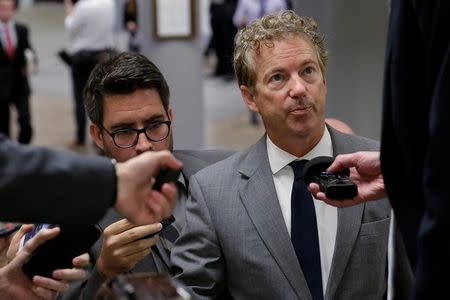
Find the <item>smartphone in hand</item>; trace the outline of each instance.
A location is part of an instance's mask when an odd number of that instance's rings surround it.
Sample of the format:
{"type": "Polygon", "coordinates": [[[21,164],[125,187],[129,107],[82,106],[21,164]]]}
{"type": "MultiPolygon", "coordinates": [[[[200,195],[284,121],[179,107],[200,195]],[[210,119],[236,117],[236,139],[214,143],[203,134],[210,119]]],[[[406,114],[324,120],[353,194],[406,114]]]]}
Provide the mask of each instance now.
{"type": "Polygon", "coordinates": [[[141,238],[141,239],[145,239],[150,238],[154,236],[159,233],[174,222],[176,220],[174,216],[172,215],[168,217],[163,219],[160,223],[162,224],[162,229],[158,231],[141,238]]]}
{"type": "Polygon", "coordinates": [[[22,270],[31,280],[35,274],[47,277],[51,277],[54,270],[59,269],[72,268],[72,259],[88,251],[101,235],[101,231],[97,224],[75,225],[70,225],[36,224],[32,231],[29,232],[22,238],[21,243],[22,246],[30,239],[36,235],[42,229],[47,228],[60,227],[60,233],[54,238],[45,242],[38,247],[32,255],[29,261],[23,265],[22,270]]]}

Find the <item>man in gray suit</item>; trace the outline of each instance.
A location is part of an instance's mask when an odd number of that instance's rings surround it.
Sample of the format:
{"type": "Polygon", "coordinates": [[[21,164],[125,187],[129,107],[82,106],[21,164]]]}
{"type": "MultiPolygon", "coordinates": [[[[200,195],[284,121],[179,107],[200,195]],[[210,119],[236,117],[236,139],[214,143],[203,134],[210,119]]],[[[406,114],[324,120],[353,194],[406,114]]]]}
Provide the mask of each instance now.
{"type": "MultiPolygon", "coordinates": [[[[91,122],[90,133],[98,147],[108,156],[122,162],[148,151],[173,150],[173,141],[171,127],[173,120],[173,112],[169,102],[169,88],[163,75],[158,68],[143,55],[135,53],[122,53],[98,65],[92,72],[85,91],[85,106],[91,122]]],[[[126,272],[151,272],[168,273],[170,266],[170,251],[172,244],[184,226],[185,214],[185,202],[187,198],[187,186],[190,176],[207,165],[229,156],[232,152],[222,151],[203,151],[175,150],[173,155],[183,162],[183,169],[177,184],[179,197],[173,213],[176,219],[174,223],[160,232],[157,237],[147,237],[161,230],[161,223],[139,226],[135,226],[111,209],[99,223],[104,230],[102,239],[95,244],[90,253],[94,265],[87,280],[76,286],[63,297],[67,299],[93,299],[99,287],[105,280],[126,272]]]]}
{"type": "Polygon", "coordinates": [[[347,208],[336,208],[311,198],[311,194],[304,187],[302,197],[298,197],[302,178],[298,178],[292,167],[301,159],[311,159],[318,156],[335,156],[340,153],[378,149],[378,143],[365,138],[341,133],[325,125],[324,117],[326,92],[325,70],[327,59],[323,36],[317,31],[317,23],[311,18],[302,18],[289,10],[276,15],[265,16],[239,32],[235,40],[234,66],[243,99],[249,108],[261,115],[267,133],[257,143],[223,161],[206,168],[191,177],[189,198],[186,205],[186,227],[172,249],[172,267],[177,279],[190,289],[196,298],[203,299],[231,297],[237,299],[383,299],[387,289],[387,250],[391,207],[387,200],[374,201],[347,208]],[[299,220],[298,214],[309,212],[309,216],[299,220]],[[297,226],[308,218],[313,221],[305,225],[297,226]],[[299,203],[308,209],[298,212],[299,203]],[[313,245],[317,251],[309,251],[313,245]],[[299,237],[309,236],[302,241],[299,237]],[[312,259],[304,260],[304,256],[312,259]]]}

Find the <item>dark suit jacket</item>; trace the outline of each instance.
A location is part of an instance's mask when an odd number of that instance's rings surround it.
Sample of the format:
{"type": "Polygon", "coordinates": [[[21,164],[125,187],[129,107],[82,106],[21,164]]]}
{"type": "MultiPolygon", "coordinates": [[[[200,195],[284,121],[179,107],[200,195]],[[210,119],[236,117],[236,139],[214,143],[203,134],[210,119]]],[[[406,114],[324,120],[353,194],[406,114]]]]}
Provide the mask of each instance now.
{"type": "Polygon", "coordinates": [[[26,68],[27,68],[25,53],[25,49],[32,49],[29,40],[27,27],[23,24],[15,22],[15,27],[17,39],[17,43],[15,51],[15,55],[13,59],[10,59],[5,52],[0,40],[0,98],[9,98],[15,97],[18,93],[29,94],[30,90],[26,68]]]}
{"type": "Polygon", "coordinates": [[[381,159],[386,188],[393,207],[413,265],[417,265],[416,276],[416,299],[438,299],[448,294],[446,276],[438,276],[437,271],[450,269],[450,196],[447,175],[450,165],[450,29],[450,2],[446,0],[393,0],[392,3],[386,59],[383,122],[381,152],[381,159]]]}
{"type": "MultiPolygon", "coordinates": [[[[183,162],[183,169],[182,173],[186,185],[185,188],[187,193],[189,178],[198,171],[211,164],[229,156],[234,152],[223,150],[175,150],[174,154],[176,158],[183,162]]],[[[98,289],[105,280],[98,272],[95,266],[91,269],[89,276],[85,281],[72,284],[71,289],[62,295],[62,299],[93,299],[98,289]]],[[[148,272],[169,273],[170,265],[170,259],[160,241],[154,247],[151,254],[138,263],[130,272],[148,272]]],[[[101,227],[104,228],[117,221],[123,218],[115,210],[110,209],[103,219],[99,222],[101,227]]],[[[98,258],[101,248],[102,238],[100,238],[92,248],[90,252],[91,260],[94,265],[98,258]]],[[[176,220],[172,226],[180,227],[176,220]]]]}
{"type": "Polygon", "coordinates": [[[30,223],[84,223],[89,222],[94,223],[99,220],[114,201],[116,181],[114,168],[111,162],[105,158],[78,155],[69,153],[59,152],[37,147],[19,145],[0,134],[0,220],[18,221],[30,223]]]}

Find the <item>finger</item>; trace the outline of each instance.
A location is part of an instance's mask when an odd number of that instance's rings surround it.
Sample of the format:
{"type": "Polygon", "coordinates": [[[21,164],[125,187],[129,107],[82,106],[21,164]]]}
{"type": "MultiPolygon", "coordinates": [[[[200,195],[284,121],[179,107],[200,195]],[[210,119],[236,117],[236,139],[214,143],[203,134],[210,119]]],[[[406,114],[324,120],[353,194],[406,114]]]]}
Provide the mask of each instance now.
{"type": "Polygon", "coordinates": [[[154,234],[158,232],[162,229],[162,227],[161,223],[155,223],[147,225],[136,226],[118,235],[117,238],[118,238],[122,241],[121,244],[125,244],[134,242],[135,241],[139,240],[151,234],[154,234]]]}
{"type": "Polygon", "coordinates": [[[22,265],[28,260],[30,255],[35,251],[38,246],[42,244],[46,241],[51,239],[55,237],[59,234],[60,230],[58,227],[56,227],[49,229],[43,229],[38,232],[34,237],[27,241],[22,249],[18,251],[16,257],[7,266],[12,269],[17,268],[21,268],[22,265]]]}
{"type": "Polygon", "coordinates": [[[8,245],[9,244],[7,240],[7,237],[4,237],[0,238],[0,252],[2,252],[6,250],[6,248],[8,245]]]}
{"type": "Polygon", "coordinates": [[[72,268],[74,269],[58,269],[54,271],[53,270],[52,277],[58,280],[71,281],[81,280],[85,278],[86,278],[87,273],[85,270],[77,268],[72,268]]]}
{"type": "Polygon", "coordinates": [[[157,243],[158,239],[157,236],[149,238],[140,240],[126,245],[120,248],[113,250],[113,255],[119,257],[123,257],[133,255],[140,252],[148,250],[157,243]]]}
{"type": "Polygon", "coordinates": [[[58,295],[58,292],[37,286],[33,285],[32,288],[33,293],[37,296],[43,299],[50,300],[56,299],[58,295]]]}
{"type": "Polygon", "coordinates": [[[313,196],[313,197],[318,199],[316,195],[320,192],[320,186],[316,183],[310,183],[308,186],[309,191],[310,191],[313,196]]]}
{"type": "Polygon", "coordinates": [[[22,238],[24,235],[32,230],[34,226],[33,224],[23,224],[19,230],[14,234],[11,240],[10,245],[8,249],[6,254],[8,261],[10,261],[14,258],[18,251],[20,246],[20,242],[22,238]]]}
{"type": "Polygon", "coordinates": [[[104,229],[104,234],[107,235],[115,235],[126,231],[135,226],[135,225],[125,218],[115,222],[108,226],[104,229]]]}
{"type": "Polygon", "coordinates": [[[69,284],[66,281],[58,280],[51,278],[36,275],[36,276],[33,277],[32,281],[34,285],[42,288],[51,290],[59,292],[63,292],[67,290],[69,288],[69,284]]]}
{"type": "MultiPolygon", "coordinates": [[[[163,184],[161,191],[162,193],[167,199],[168,200],[170,209],[171,209],[172,211],[176,204],[176,200],[178,199],[178,190],[176,184],[172,182],[167,183],[163,184]]],[[[169,214],[173,213],[170,210],[169,214]]]]}
{"type": "Polygon", "coordinates": [[[341,154],[337,156],[332,164],[328,167],[327,171],[332,172],[338,172],[346,168],[348,168],[355,167],[360,155],[359,152],[355,152],[357,153],[345,154],[341,154]]]}
{"type": "Polygon", "coordinates": [[[38,246],[51,239],[52,239],[58,235],[60,231],[60,227],[55,227],[53,228],[46,228],[42,229],[32,238],[26,242],[23,249],[29,253],[31,253],[35,251],[38,246]]]}
{"type": "Polygon", "coordinates": [[[34,225],[32,224],[22,224],[21,228],[19,230],[15,235],[16,236],[19,238],[20,238],[33,229],[34,225]]]}
{"type": "Polygon", "coordinates": [[[156,169],[159,169],[154,171],[156,172],[152,175],[156,175],[157,171],[162,167],[165,167],[173,169],[178,169],[182,168],[182,162],[176,159],[171,152],[167,150],[162,150],[164,151],[150,152],[143,153],[153,154],[154,158],[158,163],[159,168],[156,169]]]}
{"type": "Polygon", "coordinates": [[[153,220],[153,222],[159,222],[164,218],[163,213],[163,207],[161,206],[165,205],[168,206],[168,203],[163,203],[166,202],[166,201],[162,195],[159,192],[155,191],[151,191],[150,196],[146,203],[146,210],[142,212],[146,214],[146,219],[150,215],[153,220]]]}
{"type": "Polygon", "coordinates": [[[175,207],[177,195],[177,189],[175,184],[173,183],[164,183],[160,192],[152,190],[151,196],[155,201],[157,203],[160,205],[160,214],[161,212],[163,218],[170,216],[172,213],[173,208],[175,207]]]}
{"type": "Polygon", "coordinates": [[[126,266],[128,270],[132,268],[139,262],[149,255],[150,255],[151,252],[151,248],[148,248],[136,253],[130,255],[126,257],[126,261],[128,262],[127,266],[126,266]]]}
{"type": "Polygon", "coordinates": [[[326,197],[323,201],[329,205],[340,208],[348,207],[356,205],[361,203],[362,202],[357,200],[359,199],[351,199],[339,200],[335,200],[327,198],[326,197]]]}
{"type": "Polygon", "coordinates": [[[81,255],[74,258],[72,261],[73,266],[78,268],[82,268],[86,267],[89,263],[90,261],[90,257],[88,253],[85,253],[81,255]]]}

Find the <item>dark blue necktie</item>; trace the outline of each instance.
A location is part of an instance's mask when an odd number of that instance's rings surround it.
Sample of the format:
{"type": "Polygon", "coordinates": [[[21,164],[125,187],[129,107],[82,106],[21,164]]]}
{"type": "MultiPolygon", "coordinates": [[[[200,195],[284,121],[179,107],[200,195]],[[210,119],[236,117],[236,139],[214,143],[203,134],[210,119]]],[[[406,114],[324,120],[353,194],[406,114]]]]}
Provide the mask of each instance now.
{"type": "Polygon", "coordinates": [[[298,259],[302,269],[313,299],[316,300],[323,300],[322,278],[321,273],[320,253],[318,237],[317,223],[313,199],[303,179],[303,170],[306,160],[290,162],[290,166],[294,169],[294,180],[291,198],[291,239],[298,259]]]}

